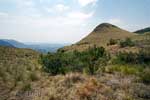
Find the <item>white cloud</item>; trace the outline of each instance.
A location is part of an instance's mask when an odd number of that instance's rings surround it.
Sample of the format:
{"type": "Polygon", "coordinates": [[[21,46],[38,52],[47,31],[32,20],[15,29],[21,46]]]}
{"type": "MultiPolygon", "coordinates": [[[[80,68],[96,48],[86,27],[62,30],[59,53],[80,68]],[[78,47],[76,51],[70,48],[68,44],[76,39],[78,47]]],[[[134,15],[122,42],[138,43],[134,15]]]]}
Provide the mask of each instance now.
{"type": "Polygon", "coordinates": [[[96,3],[97,0],[78,0],[79,4],[82,6],[87,6],[85,5],[96,3]]]}
{"type": "Polygon", "coordinates": [[[18,11],[16,14],[11,14],[7,15],[7,13],[3,13],[3,12],[0,13],[0,21],[1,33],[7,33],[5,34],[0,34],[0,36],[6,37],[9,38],[15,38],[24,41],[34,41],[61,42],[59,41],[66,42],[64,41],[71,42],[75,42],[79,40],[85,33],[88,33],[88,27],[85,31],[85,27],[84,25],[89,21],[88,19],[92,17],[93,17],[94,12],[84,13],[86,12],[81,12],[80,9],[77,11],[72,9],[70,12],[69,7],[68,5],[61,4],[59,3],[48,8],[45,8],[44,7],[46,7],[49,5],[45,5],[42,9],[44,8],[45,10],[52,13],[49,13],[51,14],[44,12],[40,12],[37,7],[36,8],[33,0],[22,0],[24,2],[21,2],[21,0],[14,0],[12,1],[16,1],[15,3],[17,7],[18,11]],[[56,13],[61,13],[61,17],[59,14],[56,13]],[[3,17],[1,17],[1,16],[5,16],[3,17]]]}
{"type": "Polygon", "coordinates": [[[42,27],[40,28],[49,27],[55,27],[56,30],[58,26],[59,27],[67,27],[65,28],[70,27],[76,26],[78,27],[86,23],[84,22],[86,21],[93,16],[93,12],[89,13],[77,12],[71,12],[63,16],[57,16],[53,17],[51,16],[47,17],[49,16],[45,17],[47,16],[43,17],[45,16],[41,17],[34,17],[33,15],[32,20],[30,16],[30,18],[25,18],[29,20],[26,22],[30,22],[28,24],[34,25],[32,26],[34,27],[38,27],[38,28],[42,27]]]}
{"type": "Polygon", "coordinates": [[[0,23],[1,31],[2,33],[6,33],[8,34],[1,34],[0,36],[17,39],[19,40],[26,41],[32,41],[51,42],[73,42],[79,41],[79,39],[83,36],[81,35],[85,35],[85,33],[88,33],[88,30],[84,30],[85,28],[84,24],[89,22],[88,21],[88,19],[92,17],[93,13],[76,12],[72,12],[62,16],[31,16],[10,16],[3,18],[0,19],[0,23]],[[86,20],[87,22],[85,22],[86,20]],[[10,33],[12,34],[9,34],[10,33]]]}

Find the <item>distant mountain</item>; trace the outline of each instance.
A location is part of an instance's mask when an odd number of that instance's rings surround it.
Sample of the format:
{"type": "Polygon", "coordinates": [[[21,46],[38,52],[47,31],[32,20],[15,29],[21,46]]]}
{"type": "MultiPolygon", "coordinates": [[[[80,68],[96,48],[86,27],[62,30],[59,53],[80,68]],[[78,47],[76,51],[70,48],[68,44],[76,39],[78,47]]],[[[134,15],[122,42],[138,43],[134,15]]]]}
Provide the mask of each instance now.
{"type": "Polygon", "coordinates": [[[1,39],[6,42],[7,42],[15,47],[20,48],[27,48],[27,44],[26,46],[25,44],[15,40],[9,39],[1,39]]]}
{"type": "Polygon", "coordinates": [[[41,43],[36,44],[38,43],[35,44],[35,43],[31,44],[28,44],[27,47],[40,52],[44,53],[51,52],[55,52],[60,48],[61,48],[67,45],[68,44],[55,44],[41,43]]]}
{"type": "Polygon", "coordinates": [[[73,46],[68,46],[61,49],[59,50],[70,51],[77,50],[81,51],[86,49],[93,45],[106,47],[108,42],[109,42],[110,39],[124,39],[128,37],[134,36],[135,34],[122,29],[114,25],[107,23],[101,23],[103,24],[98,25],[90,34],[75,44],[71,45],[73,46]]]}
{"type": "Polygon", "coordinates": [[[20,48],[27,48],[35,50],[42,53],[52,52],[56,52],[57,50],[58,49],[63,47],[67,45],[68,44],[56,44],[42,43],[23,43],[15,40],[9,39],[0,39],[0,46],[6,46],[20,48]]]}
{"type": "Polygon", "coordinates": [[[140,30],[135,31],[134,33],[142,34],[146,33],[150,33],[150,27],[147,27],[149,28],[145,28],[140,30]]]}
{"type": "Polygon", "coordinates": [[[0,41],[0,46],[3,46],[14,47],[13,45],[5,41],[1,40],[0,41]]]}

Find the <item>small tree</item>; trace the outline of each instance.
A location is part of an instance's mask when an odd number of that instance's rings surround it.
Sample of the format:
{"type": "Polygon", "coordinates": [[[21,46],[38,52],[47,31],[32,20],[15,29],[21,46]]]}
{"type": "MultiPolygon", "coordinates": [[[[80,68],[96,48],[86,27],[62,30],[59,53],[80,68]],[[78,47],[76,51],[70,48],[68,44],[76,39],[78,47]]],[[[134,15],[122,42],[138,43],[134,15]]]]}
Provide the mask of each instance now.
{"type": "MultiPolygon", "coordinates": [[[[106,53],[105,48],[101,47],[98,47],[94,46],[93,48],[89,48],[87,51],[83,52],[81,58],[82,56],[81,60],[85,63],[86,67],[85,69],[87,70],[85,71],[92,75],[95,74],[95,73],[98,69],[98,62],[101,62],[99,61],[101,57],[102,58],[106,58],[105,59],[107,58],[107,54],[106,53]]],[[[108,60],[104,60],[106,61],[108,60]]]]}
{"type": "Polygon", "coordinates": [[[122,63],[124,64],[125,63],[135,63],[133,64],[137,63],[137,54],[136,53],[128,52],[130,53],[126,52],[119,52],[116,56],[116,61],[114,62],[119,63],[123,64],[122,63]]]}
{"type": "Polygon", "coordinates": [[[64,69],[62,65],[63,65],[62,62],[62,61],[59,55],[58,54],[54,54],[48,53],[47,55],[43,56],[42,55],[41,61],[44,66],[44,70],[48,71],[47,72],[52,74],[53,75],[60,74],[64,74],[65,73],[64,69]]]}

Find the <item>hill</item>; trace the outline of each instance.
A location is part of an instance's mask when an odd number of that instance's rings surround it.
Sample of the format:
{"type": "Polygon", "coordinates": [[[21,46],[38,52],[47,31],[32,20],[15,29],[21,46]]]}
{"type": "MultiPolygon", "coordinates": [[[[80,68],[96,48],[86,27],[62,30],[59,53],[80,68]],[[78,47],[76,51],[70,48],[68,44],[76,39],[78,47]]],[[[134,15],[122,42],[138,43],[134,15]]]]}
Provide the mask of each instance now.
{"type": "Polygon", "coordinates": [[[134,33],[140,34],[149,33],[150,33],[150,27],[145,28],[140,30],[135,31],[134,33]]]}
{"type": "Polygon", "coordinates": [[[3,46],[14,47],[14,46],[7,42],[2,40],[0,40],[0,46],[3,46]]]}
{"type": "Polygon", "coordinates": [[[110,39],[119,39],[117,40],[128,38],[126,37],[131,37],[135,35],[135,34],[122,29],[114,25],[107,23],[103,23],[99,25],[90,33],[90,34],[75,44],[71,46],[65,47],[62,49],[61,50],[67,51],[71,51],[75,50],[82,51],[90,47],[91,46],[95,45],[99,47],[101,46],[106,47],[107,47],[107,43],[108,43],[110,39]]]}

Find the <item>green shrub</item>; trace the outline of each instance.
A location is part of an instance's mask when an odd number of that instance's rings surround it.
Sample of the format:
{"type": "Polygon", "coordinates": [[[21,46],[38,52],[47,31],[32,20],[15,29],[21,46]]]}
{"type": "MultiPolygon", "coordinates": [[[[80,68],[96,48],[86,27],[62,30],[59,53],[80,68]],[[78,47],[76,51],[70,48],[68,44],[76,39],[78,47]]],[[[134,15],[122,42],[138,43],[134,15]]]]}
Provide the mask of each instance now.
{"type": "Polygon", "coordinates": [[[118,41],[116,39],[112,39],[112,38],[108,41],[110,42],[106,44],[109,45],[113,45],[117,44],[118,41]]]}
{"type": "Polygon", "coordinates": [[[143,49],[141,50],[137,53],[129,52],[120,52],[116,55],[116,59],[113,59],[112,61],[113,63],[124,64],[148,64],[149,66],[150,62],[150,51],[147,49],[143,49]]]}
{"type": "Polygon", "coordinates": [[[60,74],[64,74],[65,72],[65,71],[62,65],[64,65],[61,63],[63,63],[61,58],[60,55],[57,54],[53,54],[49,53],[48,55],[42,56],[41,61],[42,59],[42,63],[44,66],[45,71],[53,75],[60,74]]]}
{"type": "Polygon", "coordinates": [[[132,67],[126,66],[121,68],[121,72],[127,75],[130,75],[134,74],[135,75],[139,73],[139,71],[136,67],[132,67]]]}
{"type": "Polygon", "coordinates": [[[139,61],[137,62],[143,63],[150,64],[150,48],[143,48],[143,49],[139,51],[137,60],[139,61]]]}
{"type": "Polygon", "coordinates": [[[131,47],[135,45],[133,41],[129,38],[125,38],[127,39],[120,41],[120,47],[127,47],[127,46],[131,47]]]}
{"type": "Polygon", "coordinates": [[[100,63],[101,62],[106,63],[106,62],[109,58],[104,48],[102,47],[95,47],[93,48],[89,48],[89,50],[82,53],[81,56],[81,61],[85,63],[86,68],[84,69],[87,73],[92,75],[96,73],[99,68],[98,67],[100,63]]]}
{"type": "Polygon", "coordinates": [[[113,62],[120,64],[124,64],[129,63],[135,64],[138,63],[137,60],[137,54],[136,53],[128,52],[119,52],[116,56],[116,60],[115,58],[113,62]]]}
{"type": "Polygon", "coordinates": [[[41,55],[41,60],[39,61],[43,64],[45,71],[52,74],[53,75],[60,74],[64,74],[71,71],[72,72],[83,72],[83,69],[85,69],[89,72],[87,73],[93,74],[98,70],[97,66],[100,65],[106,65],[108,60],[110,59],[110,58],[103,47],[98,47],[94,46],[94,47],[88,49],[88,50],[81,52],[76,51],[69,53],[64,53],[60,52],[54,53],[49,53],[46,55],[41,55]]]}

